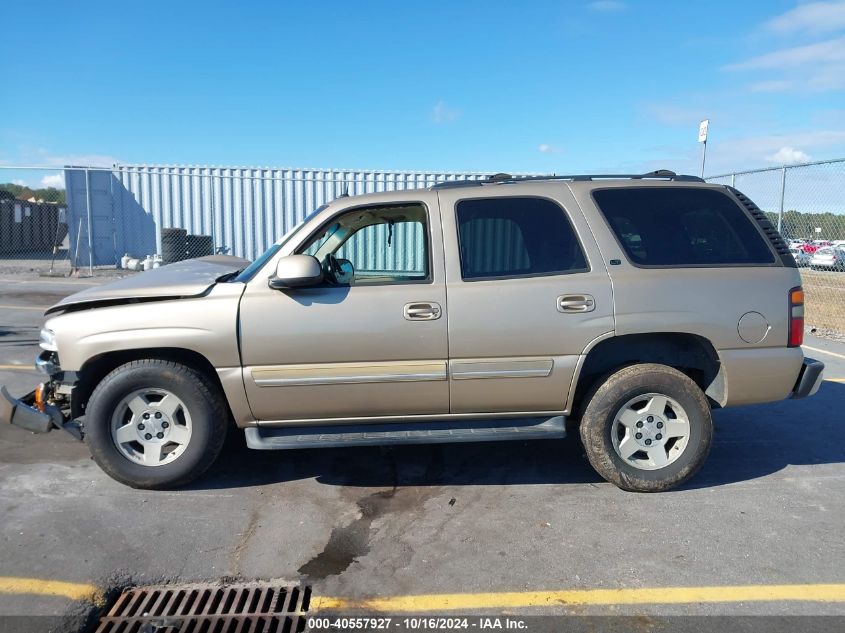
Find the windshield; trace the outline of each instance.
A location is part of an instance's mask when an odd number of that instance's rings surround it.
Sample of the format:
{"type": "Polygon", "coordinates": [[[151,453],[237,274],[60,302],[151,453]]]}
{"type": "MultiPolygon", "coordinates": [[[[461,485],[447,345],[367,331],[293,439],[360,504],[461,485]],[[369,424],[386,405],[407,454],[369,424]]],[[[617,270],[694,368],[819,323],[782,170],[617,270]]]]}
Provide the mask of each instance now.
{"type": "Polygon", "coordinates": [[[242,282],[249,282],[259,270],[271,259],[278,253],[282,246],[290,240],[309,220],[329,205],[325,204],[319,207],[309,214],[300,222],[273,244],[248,266],[239,272],[233,281],[242,282]]]}

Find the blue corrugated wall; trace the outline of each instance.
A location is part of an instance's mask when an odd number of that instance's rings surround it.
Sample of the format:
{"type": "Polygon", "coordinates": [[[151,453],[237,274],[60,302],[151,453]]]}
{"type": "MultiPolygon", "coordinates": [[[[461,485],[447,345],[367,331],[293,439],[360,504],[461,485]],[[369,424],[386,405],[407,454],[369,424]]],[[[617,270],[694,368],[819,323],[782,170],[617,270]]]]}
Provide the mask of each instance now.
{"type": "MultiPolygon", "coordinates": [[[[161,229],[173,227],[186,229],[189,234],[212,236],[216,251],[253,259],[317,207],[345,193],[352,195],[375,192],[427,187],[441,181],[484,178],[483,173],[431,172],[403,172],[356,170],[252,168],[198,166],[117,165],[110,170],[85,172],[81,169],[68,169],[70,221],[74,231],[82,224],[83,244],[87,234],[88,200],[86,182],[91,182],[92,225],[94,265],[116,264],[124,253],[139,257],[161,251],[161,229]]],[[[395,235],[391,248],[371,253],[367,261],[375,269],[403,262],[403,269],[414,270],[422,257],[421,236],[409,230],[406,235],[395,235]]]]}

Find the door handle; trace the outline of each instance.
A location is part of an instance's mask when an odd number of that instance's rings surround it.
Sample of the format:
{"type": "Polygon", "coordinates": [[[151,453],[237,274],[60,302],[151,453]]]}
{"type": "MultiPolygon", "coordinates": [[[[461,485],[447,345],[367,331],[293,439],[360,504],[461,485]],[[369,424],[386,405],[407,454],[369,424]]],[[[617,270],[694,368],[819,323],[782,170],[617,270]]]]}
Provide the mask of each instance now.
{"type": "Polygon", "coordinates": [[[435,320],[439,318],[441,314],[441,307],[436,303],[421,302],[423,303],[409,303],[404,306],[403,315],[406,320],[435,320]]]}
{"type": "Polygon", "coordinates": [[[580,313],[593,311],[595,308],[595,299],[590,295],[582,295],[574,294],[572,295],[562,295],[557,298],[557,310],[562,313],[580,313]]]}

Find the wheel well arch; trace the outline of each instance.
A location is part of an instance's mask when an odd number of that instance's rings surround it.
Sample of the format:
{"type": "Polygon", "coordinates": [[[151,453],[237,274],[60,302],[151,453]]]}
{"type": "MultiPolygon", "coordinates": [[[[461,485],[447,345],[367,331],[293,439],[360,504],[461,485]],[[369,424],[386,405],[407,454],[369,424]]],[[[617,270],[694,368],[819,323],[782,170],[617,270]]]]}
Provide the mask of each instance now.
{"type": "Polygon", "coordinates": [[[72,416],[77,417],[83,415],[89,399],[94,390],[106,375],[123,364],[137,360],[150,359],[176,362],[189,367],[205,375],[219,391],[225,402],[223,388],[218,375],[210,361],[200,353],[186,348],[160,347],[156,348],[144,348],[106,352],[88,359],[83,365],[78,373],[79,379],[74,389],[72,401],[72,416]]]}
{"type": "Polygon", "coordinates": [[[725,401],[726,393],[723,369],[716,349],[707,338],[689,333],[665,332],[622,335],[604,339],[595,344],[587,353],[576,376],[574,395],[569,408],[577,417],[583,409],[585,399],[601,379],[609,373],[628,365],[643,363],[654,363],[663,364],[677,369],[688,376],[704,391],[712,407],[719,408],[725,401]]]}

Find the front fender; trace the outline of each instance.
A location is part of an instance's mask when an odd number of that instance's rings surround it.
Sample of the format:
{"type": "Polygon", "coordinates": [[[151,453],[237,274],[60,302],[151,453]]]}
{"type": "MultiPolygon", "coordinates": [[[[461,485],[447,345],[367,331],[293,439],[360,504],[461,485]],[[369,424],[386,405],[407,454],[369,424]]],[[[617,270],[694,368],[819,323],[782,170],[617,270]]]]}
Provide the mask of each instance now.
{"type": "Polygon", "coordinates": [[[46,326],[55,332],[60,364],[64,371],[79,371],[90,360],[108,353],[156,348],[176,348],[187,349],[204,356],[214,368],[240,366],[240,361],[237,338],[237,324],[238,304],[244,285],[222,283],[215,286],[210,293],[202,297],[126,304],[67,312],[48,321],[46,326]]]}

